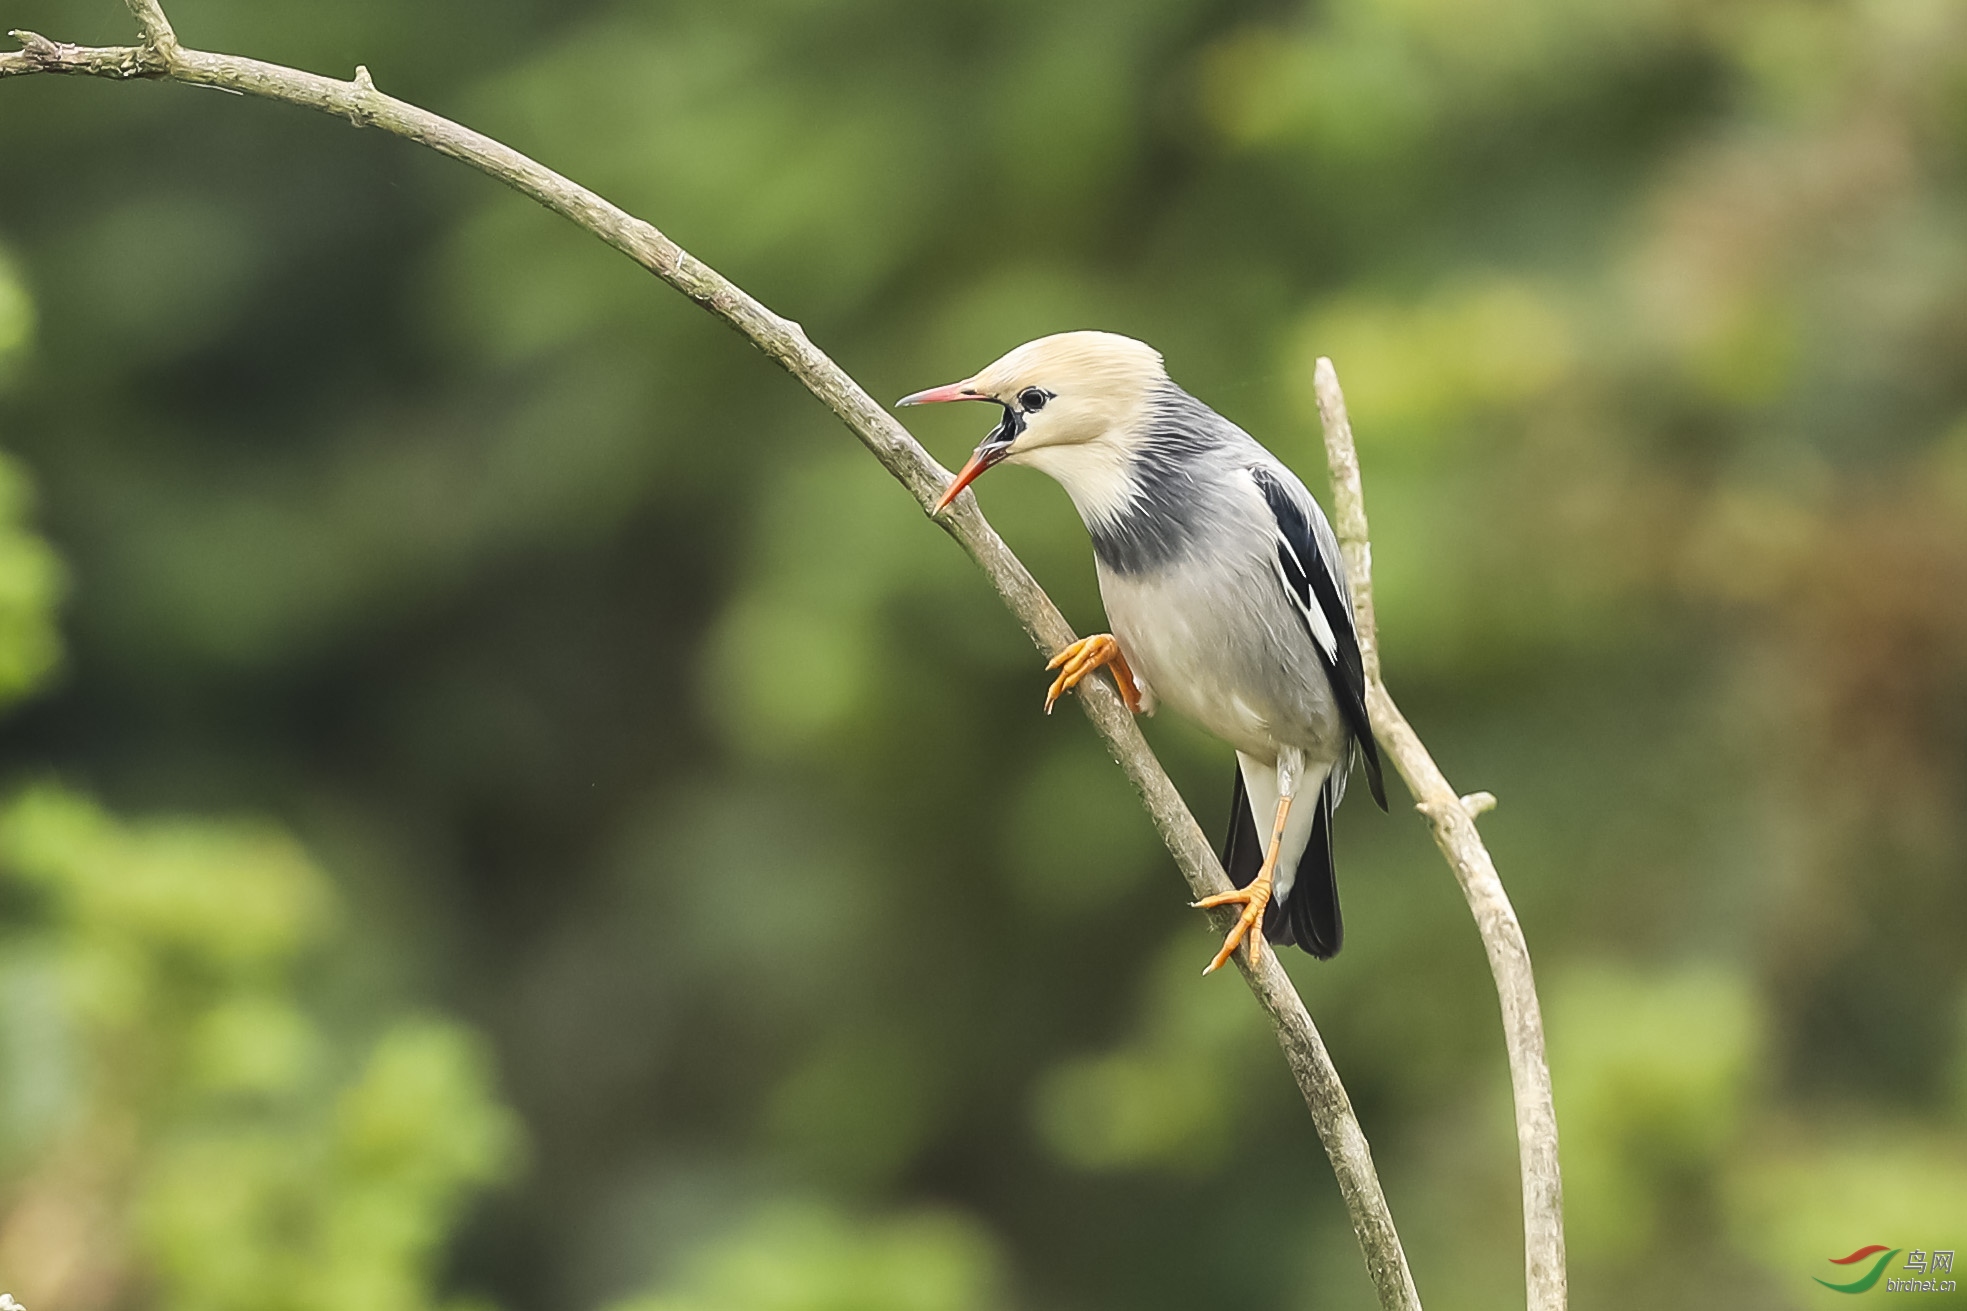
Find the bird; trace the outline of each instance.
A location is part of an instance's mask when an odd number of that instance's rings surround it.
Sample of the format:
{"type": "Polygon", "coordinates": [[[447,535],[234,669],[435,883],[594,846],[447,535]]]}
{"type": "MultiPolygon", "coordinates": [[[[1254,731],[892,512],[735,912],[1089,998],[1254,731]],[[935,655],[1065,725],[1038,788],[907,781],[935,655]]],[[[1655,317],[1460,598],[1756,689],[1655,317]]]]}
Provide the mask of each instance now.
{"type": "Polygon", "coordinates": [[[1089,531],[1110,631],[1079,639],[1055,654],[1045,709],[1100,668],[1108,670],[1129,710],[1139,715],[1167,705],[1234,749],[1237,765],[1222,863],[1235,888],[1190,904],[1243,907],[1204,975],[1221,967],[1245,941],[1254,967],[1267,941],[1329,960],[1344,942],[1332,842],[1333,818],[1357,760],[1382,811],[1387,804],[1348,585],[1336,537],[1318,502],[1294,473],[1247,432],[1171,381],[1162,354],[1143,342],[1111,332],[1071,330],[1021,344],[967,379],[904,396],[898,406],[977,400],[998,405],[1002,415],[932,508],[940,516],[978,476],[1000,464],[1032,467],[1059,482],[1089,531]]]}

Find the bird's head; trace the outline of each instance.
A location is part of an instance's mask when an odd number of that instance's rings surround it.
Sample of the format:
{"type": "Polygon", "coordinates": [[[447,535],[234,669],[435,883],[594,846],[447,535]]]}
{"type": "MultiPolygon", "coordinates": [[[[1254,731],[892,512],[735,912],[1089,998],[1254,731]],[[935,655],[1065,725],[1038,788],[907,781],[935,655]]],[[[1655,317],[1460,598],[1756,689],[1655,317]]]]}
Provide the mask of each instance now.
{"type": "Polygon", "coordinates": [[[899,406],[963,400],[988,401],[1003,407],[1003,418],[976,450],[934,508],[938,514],[984,471],[1001,462],[1029,464],[1054,476],[1078,498],[1079,488],[1117,474],[1131,435],[1138,431],[1155,389],[1168,381],[1160,354],[1140,341],[1107,332],[1075,331],[1039,338],[1016,348],[968,379],[904,397],[899,406]]]}

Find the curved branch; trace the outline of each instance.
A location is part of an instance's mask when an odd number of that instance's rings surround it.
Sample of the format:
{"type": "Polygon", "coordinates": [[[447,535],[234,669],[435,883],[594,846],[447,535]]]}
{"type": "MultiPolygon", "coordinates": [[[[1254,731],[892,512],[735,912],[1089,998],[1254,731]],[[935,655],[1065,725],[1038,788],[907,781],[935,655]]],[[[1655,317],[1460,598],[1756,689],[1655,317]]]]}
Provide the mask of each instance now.
{"type": "Polygon", "coordinates": [[[1393,700],[1382,682],[1371,579],[1371,549],[1358,460],[1344,399],[1332,361],[1317,360],[1314,382],[1326,443],[1335,519],[1352,591],[1360,647],[1368,683],[1369,710],[1376,737],[1392,757],[1463,890],[1481,936],[1499,995],[1510,1065],[1523,1196],[1527,1300],[1530,1311],[1563,1311],[1568,1297],[1556,1122],[1538,999],[1527,943],[1493,862],[1477,832],[1475,818],[1498,804],[1490,792],[1457,795],[1393,700]]]}
{"type": "MultiPolygon", "coordinates": [[[[649,224],[502,143],[377,90],[364,68],[348,83],[264,62],[183,48],[155,0],[125,0],[145,36],[137,48],[89,48],[60,44],[31,33],[16,33],[24,49],[0,56],[0,76],[41,73],[170,79],[308,107],[401,136],[475,167],[590,232],[737,329],[827,405],[928,512],[951,477],[883,406],[807,338],[798,324],[777,315],[649,224]]],[[[1274,951],[1265,953],[1255,968],[1239,953],[1245,980],[1268,1015],[1333,1167],[1382,1306],[1417,1311],[1420,1305],[1365,1138],[1324,1043],[1274,951]]],[[[1104,680],[1090,680],[1079,688],[1084,710],[1135,787],[1196,899],[1230,888],[1213,850],[1116,693],[1104,680]]],[[[1076,637],[1058,609],[983,516],[967,492],[936,522],[977,562],[1041,651],[1050,656],[1076,637]]],[[[1235,912],[1223,909],[1211,917],[1224,932],[1235,912]]]]}

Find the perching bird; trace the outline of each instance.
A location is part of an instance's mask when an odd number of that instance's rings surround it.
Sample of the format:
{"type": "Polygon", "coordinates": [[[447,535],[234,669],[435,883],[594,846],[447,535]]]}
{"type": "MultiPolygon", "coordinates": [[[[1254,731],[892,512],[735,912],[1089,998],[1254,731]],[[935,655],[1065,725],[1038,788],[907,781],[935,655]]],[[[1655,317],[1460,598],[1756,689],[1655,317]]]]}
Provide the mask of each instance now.
{"type": "Polygon", "coordinates": [[[934,507],[939,514],[980,474],[1001,462],[1035,467],[1061,483],[1091,534],[1102,596],[1113,631],[1082,639],[1057,654],[1045,708],[1100,667],[1109,666],[1130,710],[1151,712],[1163,700],[1235,749],[1239,763],[1223,865],[1238,889],[1196,902],[1197,907],[1238,904],[1245,908],[1205,974],[1221,966],[1247,936],[1253,964],[1265,939],[1329,959],[1343,942],[1332,849],[1332,821],[1357,749],[1375,800],[1386,808],[1380,765],[1365,706],[1366,688],[1342,560],[1327,518],[1298,478],[1247,433],[1171,382],[1159,353],[1138,340],[1084,330],[1045,337],[1021,345],[967,380],[906,396],[899,405],[979,399],[1001,405],[1004,414],[934,507]]]}

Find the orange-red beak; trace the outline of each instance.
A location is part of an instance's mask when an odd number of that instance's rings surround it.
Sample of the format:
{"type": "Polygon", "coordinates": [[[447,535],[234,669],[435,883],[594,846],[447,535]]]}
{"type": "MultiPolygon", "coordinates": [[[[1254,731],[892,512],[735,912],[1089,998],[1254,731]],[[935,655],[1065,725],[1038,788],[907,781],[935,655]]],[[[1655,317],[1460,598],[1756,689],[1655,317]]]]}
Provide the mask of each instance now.
{"type": "MultiPolygon", "coordinates": [[[[1011,434],[1006,425],[1000,425],[976,450],[969,460],[957,474],[932,510],[932,514],[941,514],[967,486],[981,474],[1008,454],[1011,434]]],[[[912,394],[897,402],[898,407],[934,403],[970,400],[996,402],[996,398],[976,390],[970,379],[912,394]]]]}
{"type": "Polygon", "coordinates": [[[968,461],[957,474],[932,510],[932,515],[940,515],[965,488],[986,470],[1003,459],[1009,451],[1009,443],[987,444],[976,450],[968,461]]]}
{"type": "Polygon", "coordinates": [[[971,380],[967,380],[918,392],[903,398],[896,403],[898,407],[966,400],[989,400],[994,399],[973,389],[971,380]]]}

